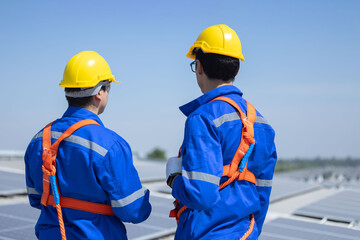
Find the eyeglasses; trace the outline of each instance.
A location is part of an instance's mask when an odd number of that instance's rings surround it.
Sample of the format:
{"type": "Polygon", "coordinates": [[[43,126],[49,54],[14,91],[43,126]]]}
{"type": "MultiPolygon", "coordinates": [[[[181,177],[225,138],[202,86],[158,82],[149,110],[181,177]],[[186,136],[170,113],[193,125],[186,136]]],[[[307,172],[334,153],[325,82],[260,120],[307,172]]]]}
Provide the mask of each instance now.
{"type": "Polygon", "coordinates": [[[196,72],[196,60],[194,60],[194,61],[190,63],[191,70],[194,72],[196,72]]]}
{"type": "Polygon", "coordinates": [[[109,85],[106,85],[106,89],[109,94],[111,88],[111,84],[107,84],[109,85]]]}
{"type": "Polygon", "coordinates": [[[109,83],[105,84],[100,88],[104,91],[107,91],[109,93],[111,88],[111,84],[109,83]]]}

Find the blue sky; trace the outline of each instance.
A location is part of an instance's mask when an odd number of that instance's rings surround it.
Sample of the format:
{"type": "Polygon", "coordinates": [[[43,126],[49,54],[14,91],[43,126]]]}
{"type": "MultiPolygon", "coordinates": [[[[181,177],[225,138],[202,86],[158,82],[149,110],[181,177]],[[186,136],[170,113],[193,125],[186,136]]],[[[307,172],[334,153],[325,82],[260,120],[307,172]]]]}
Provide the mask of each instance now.
{"type": "Polygon", "coordinates": [[[0,5],[0,57],[2,93],[0,99],[2,104],[0,132],[0,149],[24,150],[34,134],[49,122],[61,116],[67,107],[62,88],[58,86],[67,62],[73,55],[85,50],[97,51],[107,60],[115,76],[121,83],[112,86],[109,103],[105,112],[100,116],[106,126],[114,130],[128,141],[134,152],[145,154],[157,146],[166,150],[168,156],[175,155],[182,141],[185,118],[177,108],[202,94],[189,67],[190,60],[184,56],[201,31],[214,24],[226,24],[235,30],[241,39],[245,61],[241,63],[241,69],[234,83],[244,92],[244,98],[253,103],[275,129],[278,154],[282,158],[305,157],[360,157],[360,69],[360,2],[355,0],[320,0],[312,1],[282,0],[272,1],[268,0],[248,1],[243,0],[217,1],[163,1],[109,1],[79,0],[47,1],[43,0],[27,1],[1,0],[0,5]]]}

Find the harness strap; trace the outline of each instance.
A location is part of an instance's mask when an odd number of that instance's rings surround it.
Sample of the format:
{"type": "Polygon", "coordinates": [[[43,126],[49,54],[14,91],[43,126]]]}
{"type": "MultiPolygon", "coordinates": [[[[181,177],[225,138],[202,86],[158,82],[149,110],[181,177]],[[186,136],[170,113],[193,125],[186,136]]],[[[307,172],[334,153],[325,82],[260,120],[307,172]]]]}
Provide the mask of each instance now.
{"type": "MultiPolygon", "coordinates": [[[[98,214],[115,216],[115,214],[114,214],[111,206],[106,204],[96,203],[77,199],[60,196],[61,207],[67,208],[84,211],[93,213],[98,214]]],[[[53,206],[55,207],[54,195],[49,195],[48,204],[53,206]]]]}
{"type": "Polygon", "coordinates": [[[53,192],[51,204],[56,207],[59,223],[62,240],[66,240],[65,226],[64,224],[60,202],[62,198],[60,194],[58,184],[56,180],[56,157],[59,145],[63,139],[69,136],[75,131],[80,128],[86,125],[94,124],[99,125],[96,121],[87,119],[78,122],[69,127],[55,142],[54,144],[51,144],[51,126],[53,122],[50,123],[44,128],[42,138],[43,138],[42,145],[43,149],[42,156],[43,163],[42,167],[43,173],[43,190],[41,198],[41,204],[47,207],[50,202],[50,184],[53,192]]]}
{"type": "Polygon", "coordinates": [[[237,110],[240,115],[241,120],[243,124],[240,143],[238,147],[230,164],[226,166],[224,166],[224,170],[223,175],[231,178],[239,168],[240,161],[244,158],[244,156],[247,152],[249,150],[250,144],[255,144],[253,124],[256,120],[256,111],[252,104],[251,104],[245,100],[247,104],[247,116],[242,112],[240,108],[232,99],[225,97],[220,96],[212,100],[213,101],[219,100],[224,101],[228,103],[237,110]]]}
{"type": "MultiPolygon", "coordinates": [[[[239,146],[238,147],[230,164],[223,167],[223,176],[229,177],[229,179],[220,185],[219,190],[224,188],[236,179],[236,180],[240,181],[244,180],[252,183],[256,185],[256,180],[255,176],[252,172],[247,169],[247,165],[248,159],[253,149],[255,143],[253,123],[256,121],[256,111],[253,105],[246,101],[247,105],[247,116],[242,112],[240,108],[231,98],[219,96],[211,101],[219,100],[224,101],[228,103],[235,108],[240,115],[240,118],[243,124],[242,132],[239,146]]],[[[187,206],[179,207],[180,202],[177,200],[175,200],[174,204],[176,208],[170,211],[169,217],[175,217],[178,224],[181,214],[188,208],[187,206]]],[[[255,222],[254,216],[252,213],[250,216],[251,222],[248,230],[243,236],[240,240],[245,240],[251,233],[253,229],[255,222]]],[[[178,154],[180,158],[180,153],[181,147],[178,154]]]]}
{"type": "Polygon", "coordinates": [[[42,140],[43,152],[42,156],[43,164],[42,168],[43,172],[43,191],[41,199],[41,204],[45,206],[49,205],[47,203],[50,192],[50,183],[49,176],[56,175],[56,162],[55,160],[57,155],[58,147],[62,140],[70,136],[73,132],[82,127],[88,125],[94,124],[99,125],[96,121],[88,119],[77,122],[71,126],[57,139],[55,143],[51,145],[51,126],[53,122],[47,124],[43,131],[43,136],[42,134],[43,142],[42,140]]]}
{"type": "MultiPolygon", "coordinates": [[[[219,188],[219,190],[223,189],[236,179],[236,180],[240,181],[244,180],[253,183],[255,186],[256,184],[256,179],[253,173],[250,171],[246,169],[246,170],[242,172],[238,171],[230,178],[226,181],[221,184],[219,188]]],[[[181,215],[188,207],[184,205],[181,209],[179,206],[179,201],[177,200],[175,200],[174,205],[175,205],[175,209],[171,210],[169,216],[170,217],[175,217],[177,222],[177,224],[179,220],[181,215]]]]}

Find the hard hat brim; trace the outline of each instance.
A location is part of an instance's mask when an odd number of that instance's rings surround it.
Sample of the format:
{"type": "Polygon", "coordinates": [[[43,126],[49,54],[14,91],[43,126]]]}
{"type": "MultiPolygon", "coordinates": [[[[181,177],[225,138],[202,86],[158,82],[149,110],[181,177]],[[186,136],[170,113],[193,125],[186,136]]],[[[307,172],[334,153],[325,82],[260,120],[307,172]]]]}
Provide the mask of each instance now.
{"type": "Polygon", "coordinates": [[[245,61],[244,56],[241,54],[236,54],[230,53],[220,50],[208,48],[203,45],[204,44],[200,44],[196,42],[190,47],[190,48],[186,56],[187,57],[191,59],[195,60],[195,54],[194,56],[193,51],[195,48],[199,48],[203,50],[203,52],[208,53],[213,53],[217,54],[222,55],[233,57],[242,60],[240,61],[245,61]]]}

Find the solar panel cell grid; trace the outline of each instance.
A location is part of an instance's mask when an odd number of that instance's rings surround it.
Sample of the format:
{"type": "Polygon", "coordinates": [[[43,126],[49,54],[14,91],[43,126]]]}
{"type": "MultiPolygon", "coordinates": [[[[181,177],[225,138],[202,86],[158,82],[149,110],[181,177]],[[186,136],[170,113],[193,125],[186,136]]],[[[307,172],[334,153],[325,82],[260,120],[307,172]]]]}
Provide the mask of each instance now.
{"type": "Polygon", "coordinates": [[[294,214],[298,215],[319,218],[326,218],[330,220],[347,222],[358,221],[360,220],[360,200],[360,192],[356,191],[346,190],[321,200],[314,203],[301,208],[295,211],[294,214]]]}
{"type": "Polygon", "coordinates": [[[289,240],[340,240],[360,240],[360,231],[345,228],[326,225],[290,219],[279,218],[265,224],[260,238],[258,240],[272,240],[276,239],[280,240],[284,239],[289,240]]]}

